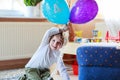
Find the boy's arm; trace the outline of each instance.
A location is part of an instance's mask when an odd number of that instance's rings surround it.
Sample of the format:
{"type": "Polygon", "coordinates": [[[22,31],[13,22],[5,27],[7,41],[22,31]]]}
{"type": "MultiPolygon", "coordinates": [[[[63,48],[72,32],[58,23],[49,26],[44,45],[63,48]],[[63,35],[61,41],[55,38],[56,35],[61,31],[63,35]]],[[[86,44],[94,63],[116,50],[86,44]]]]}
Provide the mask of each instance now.
{"type": "Polygon", "coordinates": [[[59,71],[60,75],[61,76],[63,80],[70,80],[70,78],[67,72],[67,70],[63,62],[62,57],[58,60],[57,65],[57,70],[59,71]]]}
{"type": "Polygon", "coordinates": [[[41,42],[41,46],[43,46],[49,44],[49,40],[52,35],[59,33],[59,28],[53,27],[48,30],[46,32],[43,37],[41,42]]]}
{"type": "Polygon", "coordinates": [[[51,36],[55,34],[64,32],[68,30],[68,26],[62,26],[64,27],[60,28],[53,27],[46,31],[46,32],[43,37],[41,44],[41,46],[43,46],[47,44],[49,44],[49,40],[51,36]]]}

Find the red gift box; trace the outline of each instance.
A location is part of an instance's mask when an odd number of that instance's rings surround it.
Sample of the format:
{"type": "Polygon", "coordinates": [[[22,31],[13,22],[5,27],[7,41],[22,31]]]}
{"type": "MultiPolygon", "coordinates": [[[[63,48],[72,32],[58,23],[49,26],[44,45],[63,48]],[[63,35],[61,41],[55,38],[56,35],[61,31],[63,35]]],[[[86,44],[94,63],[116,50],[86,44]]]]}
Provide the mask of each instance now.
{"type": "Polygon", "coordinates": [[[73,65],[72,66],[73,70],[73,74],[76,75],[78,75],[78,66],[77,61],[74,61],[73,65]]]}

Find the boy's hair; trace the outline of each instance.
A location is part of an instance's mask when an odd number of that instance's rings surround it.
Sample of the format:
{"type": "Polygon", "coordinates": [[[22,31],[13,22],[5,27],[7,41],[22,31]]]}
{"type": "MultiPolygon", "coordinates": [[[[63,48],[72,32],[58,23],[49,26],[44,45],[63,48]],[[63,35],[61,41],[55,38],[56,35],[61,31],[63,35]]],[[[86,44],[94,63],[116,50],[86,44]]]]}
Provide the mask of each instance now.
{"type": "Polygon", "coordinates": [[[49,41],[50,43],[50,41],[54,36],[59,35],[60,35],[61,41],[62,39],[62,44],[63,46],[66,45],[67,41],[68,43],[68,35],[67,37],[65,33],[67,32],[62,32],[64,33],[59,33],[55,34],[50,37],[49,41]]]}
{"type": "Polygon", "coordinates": [[[60,37],[62,41],[62,46],[64,42],[64,38],[62,33],[59,33],[52,35],[49,40],[50,43],[50,41],[54,36],[59,35],[60,35],[60,37]]]}

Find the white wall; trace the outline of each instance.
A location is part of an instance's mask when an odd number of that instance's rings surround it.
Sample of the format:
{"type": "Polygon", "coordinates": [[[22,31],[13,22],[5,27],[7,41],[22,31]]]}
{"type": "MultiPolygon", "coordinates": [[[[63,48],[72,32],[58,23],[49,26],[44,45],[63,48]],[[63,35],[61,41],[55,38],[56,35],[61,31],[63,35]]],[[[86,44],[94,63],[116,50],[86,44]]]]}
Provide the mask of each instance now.
{"type": "Polygon", "coordinates": [[[49,29],[49,28],[54,26],[54,24],[46,22],[0,22],[0,60],[8,60],[13,59],[28,58],[32,56],[38,47],[44,34],[47,29],[49,29]]]}

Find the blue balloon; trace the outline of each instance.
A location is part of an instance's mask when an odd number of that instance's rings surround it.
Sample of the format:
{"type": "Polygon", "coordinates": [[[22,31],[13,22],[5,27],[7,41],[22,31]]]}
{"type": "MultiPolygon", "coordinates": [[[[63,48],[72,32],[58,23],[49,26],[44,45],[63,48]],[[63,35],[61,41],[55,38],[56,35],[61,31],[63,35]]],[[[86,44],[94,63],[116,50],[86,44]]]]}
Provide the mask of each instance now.
{"type": "Polygon", "coordinates": [[[69,22],[69,18],[70,14],[69,8],[65,0],[43,0],[41,7],[42,11],[43,14],[46,19],[51,22],[59,24],[67,24],[69,22]]]}

